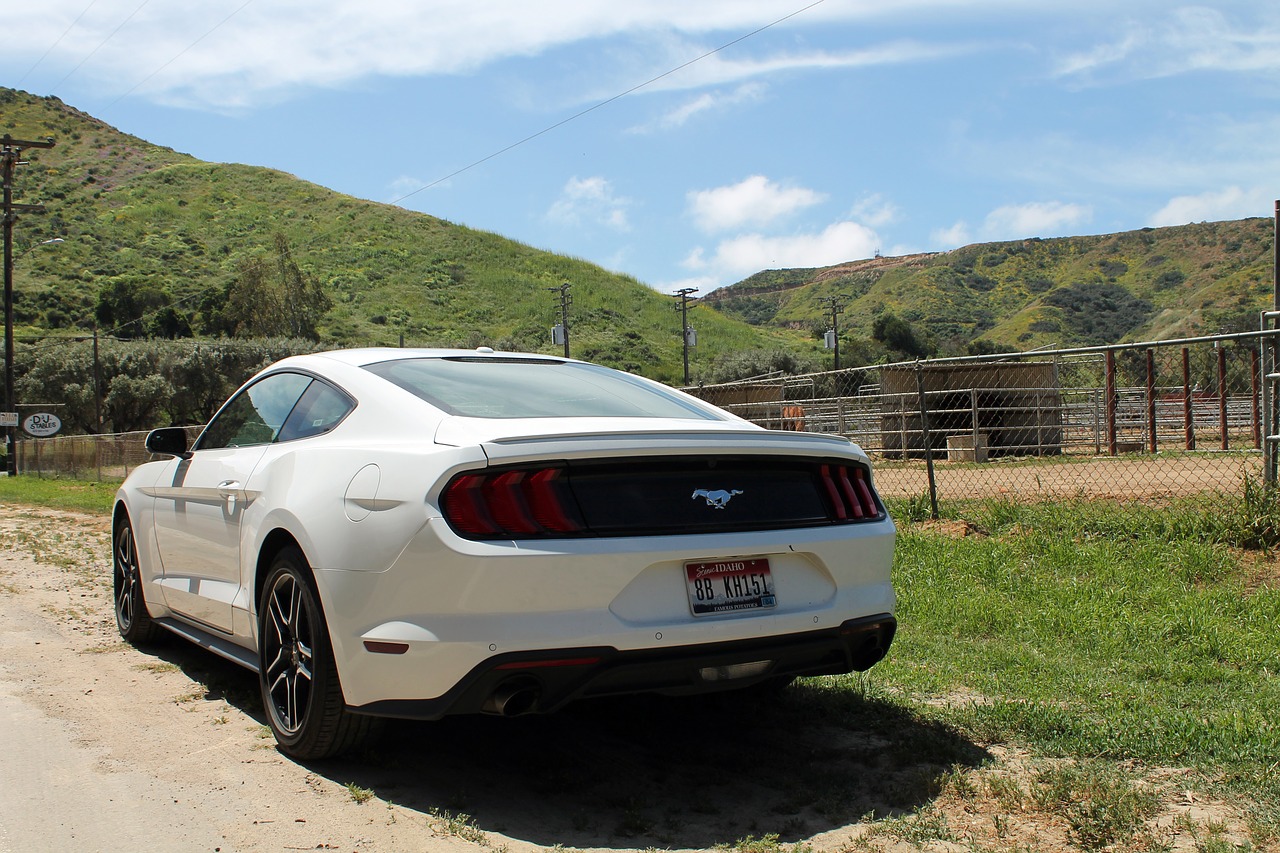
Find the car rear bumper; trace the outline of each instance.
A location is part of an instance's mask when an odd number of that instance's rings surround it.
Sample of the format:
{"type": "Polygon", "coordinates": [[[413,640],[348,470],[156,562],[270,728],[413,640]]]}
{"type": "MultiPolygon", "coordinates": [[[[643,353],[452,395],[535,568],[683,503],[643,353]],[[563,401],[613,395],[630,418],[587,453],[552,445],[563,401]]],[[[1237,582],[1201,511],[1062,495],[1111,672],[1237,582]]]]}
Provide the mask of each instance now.
{"type": "Polygon", "coordinates": [[[896,632],[896,619],[888,613],[846,621],[836,628],[763,638],[656,649],[620,651],[611,647],[561,648],[549,651],[526,651],[495,655],[476,666],[450,690],[438,698],[382,700],[348,708],[355,713],[415,719],[436,719],[452,714],[487,713],[510,715],[551,712],[576,699],[647,691],[671,695],[698,694],[745,687],[772,679],[865,671],[885,656],[896,632]]]}

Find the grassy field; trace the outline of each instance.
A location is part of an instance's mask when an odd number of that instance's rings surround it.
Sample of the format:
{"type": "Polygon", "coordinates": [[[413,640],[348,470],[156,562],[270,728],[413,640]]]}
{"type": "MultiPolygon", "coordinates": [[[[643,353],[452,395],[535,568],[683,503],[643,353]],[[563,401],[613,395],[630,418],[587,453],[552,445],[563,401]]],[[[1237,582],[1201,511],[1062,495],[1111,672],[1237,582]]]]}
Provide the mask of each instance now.
{"type": "MultiPolygon", "coordinates": [[[[1280,502],[1274,492],[1249,483],[1242,497],[1210,496],[1153,506],[1083,501],[1028,505],[996,500],[945,505],[942,521],[925,519],[921,500],[891,504],[900,529],[895,569],[901,627],[889,657],[867,674],[803,681],[757,715],[773,747],[768,771],[778,823],[730,847],[752,853],[806,853],[826,846],[809,840],[815,821],[855,826],[834,850],[883,849],[896,845],[967,850],[1280,850],[1280,631],[1280,570],[1271,549],[1280,541],[1280,502]],[[856,751],[861,766],[814,759],[825,750],[846,759],[856,751]],[[841,739],[857,749],[826,746],[841,739]]],[[[0,481],[0,500],[106,513],[113,486],[22,478],[0,481]]],[[[696,767],[719,766],[710,753],[696,767]]]]}

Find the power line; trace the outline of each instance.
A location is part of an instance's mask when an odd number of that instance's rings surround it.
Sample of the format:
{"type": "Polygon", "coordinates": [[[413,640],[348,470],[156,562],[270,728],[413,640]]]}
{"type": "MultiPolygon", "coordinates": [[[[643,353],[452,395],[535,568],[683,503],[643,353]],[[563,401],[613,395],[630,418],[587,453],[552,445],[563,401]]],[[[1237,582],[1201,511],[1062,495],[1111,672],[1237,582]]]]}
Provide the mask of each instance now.
{"type": "Polygon", "coordinates": [[[149,4],[150,0],[142,0],[141,4],[131,13],[104,39],[57,83],[49,90],[52,92],[58,89],[86,63],[140,12],[145,6],[149,4]]]}
{"type": "Polygon", "coordinates": [[[242,4],[223,19],[190,44],[157,68],[125,92],[109,103],[103,109],[109,109],[131,94],[140,87],[168,67],[233,18],[255,0],[246,0],[242,4]]]}
{"type": "Polygon", "coordinates": [[[397,204],[417,194],[449,180],[546,134],[655,83],[703,60],[822,4],[825,0],[816,1],[696,57],[637,85],[597,103],[570,116],[410,192],[390,202],[397,204]]]}
{"type": "Polygon", "coordinates": [[[80,21],[96,4],[99,0],[92,0],[89,4],[62,33],[55,41],[27,71],[17,82],[14,88],[20,88],[22,84],[26,79],[63,40],[75,27],[80,21]]]}

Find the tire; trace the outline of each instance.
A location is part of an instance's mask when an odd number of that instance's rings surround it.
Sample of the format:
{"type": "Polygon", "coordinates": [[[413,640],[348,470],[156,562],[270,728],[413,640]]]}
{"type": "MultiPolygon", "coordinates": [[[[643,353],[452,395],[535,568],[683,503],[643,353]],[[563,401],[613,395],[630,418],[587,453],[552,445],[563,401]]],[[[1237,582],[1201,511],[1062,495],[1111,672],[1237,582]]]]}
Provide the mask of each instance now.
{"type": "Polygon", "coordinates": [[[309,565],[300,550],[290,546],[276,556],[267,575],[258,615],[259,641],[259,682],[266,715],[281,752],[300,760],[326,759],[357,746],[368,734],[373,723],[370,717],[352,714],[346,710],[322,608],[313,586],[309,565]]]}
{"type": "Polygon", "coordinates": [[[113,538],[113,598],[117,627],[122,637],[131,644],[138,645],[154,643],[161,636],[162,630],[151,618],[146,605],[135,540],[130,521],[127,515],[122,515],[115,527],[113,538]]]}

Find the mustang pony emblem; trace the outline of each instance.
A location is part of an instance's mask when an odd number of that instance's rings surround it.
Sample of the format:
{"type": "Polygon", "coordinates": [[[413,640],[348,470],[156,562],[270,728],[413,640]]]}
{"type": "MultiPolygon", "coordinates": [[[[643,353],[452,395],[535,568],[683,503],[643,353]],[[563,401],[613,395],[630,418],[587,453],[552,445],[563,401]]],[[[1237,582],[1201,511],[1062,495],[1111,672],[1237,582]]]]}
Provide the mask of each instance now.
{"type": "Polygon", "coordinates": [[[724,509],[733,496],[742,494],[742,490],[716,490],[698,489],[692,493],[691,499],[695,499],[699,497],[705,498],[707,505],[711,506],[717,509],[724,509]]]}

